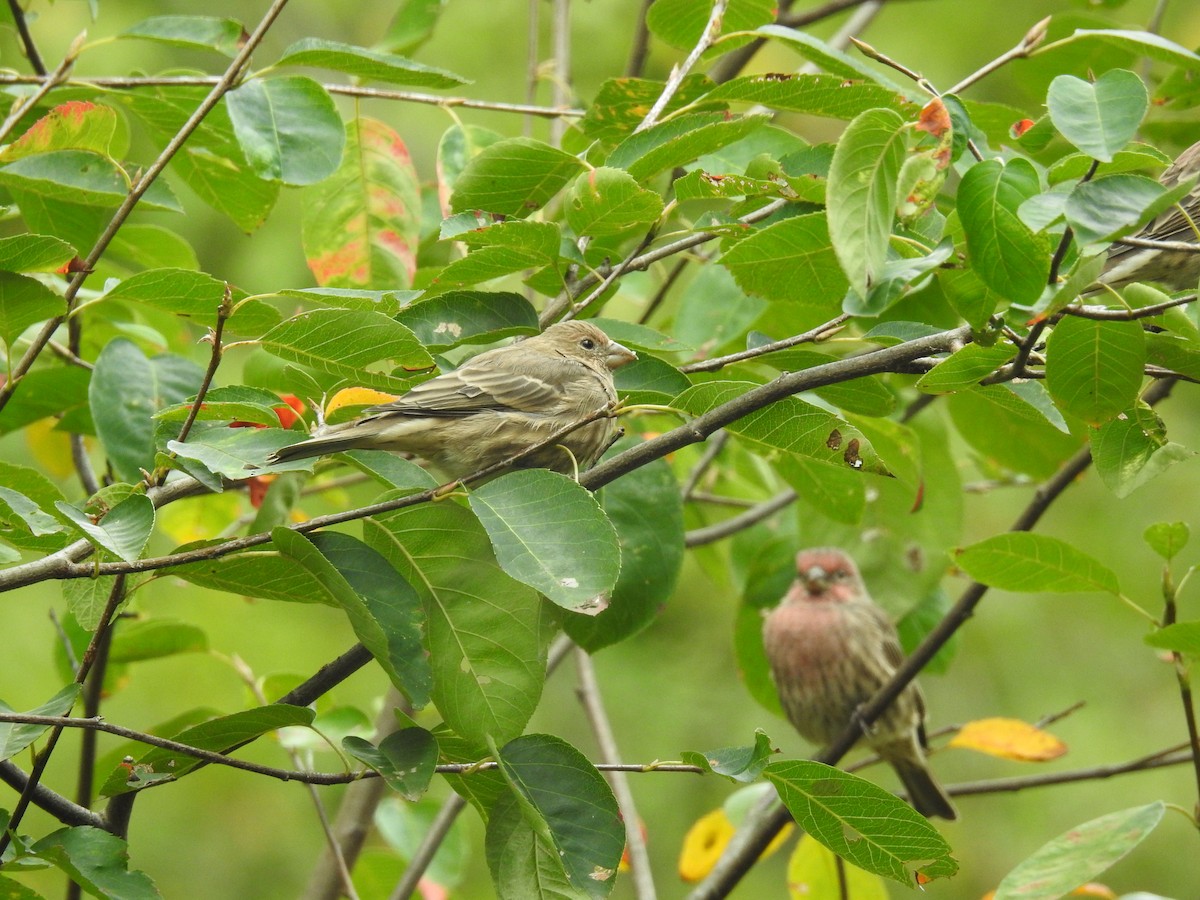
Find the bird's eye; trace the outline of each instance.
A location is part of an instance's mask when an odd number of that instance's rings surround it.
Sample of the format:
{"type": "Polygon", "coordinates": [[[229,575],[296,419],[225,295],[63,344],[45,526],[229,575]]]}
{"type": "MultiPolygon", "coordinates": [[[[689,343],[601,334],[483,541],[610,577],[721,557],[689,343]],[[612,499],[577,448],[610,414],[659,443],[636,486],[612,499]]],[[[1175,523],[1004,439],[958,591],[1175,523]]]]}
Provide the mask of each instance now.
{"type": "Polygon", "coordinates": [[[589,351],[595,349],[596,345],[595,341],[590,338],[585,338],[580,341],[580,346],[584,349],[589,351]]]}

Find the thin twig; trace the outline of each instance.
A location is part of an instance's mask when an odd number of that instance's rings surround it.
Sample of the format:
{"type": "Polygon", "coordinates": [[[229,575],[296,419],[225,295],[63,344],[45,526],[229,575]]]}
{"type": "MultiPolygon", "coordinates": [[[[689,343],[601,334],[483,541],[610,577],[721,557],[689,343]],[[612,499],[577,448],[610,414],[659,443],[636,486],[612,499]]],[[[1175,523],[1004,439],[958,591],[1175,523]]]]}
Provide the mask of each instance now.
{"type": "MultiPolygon", "coordinates": [[[[217,308],[215,327],[205,339],[211,344],[210,359],[198,390],[187,417],[176,438],[176,442],[181,444],[185,443],[203,405],[207,393],[222,359],[222,337],[225,324],[232,312],[232,296],[230,284],[225,284],[223,297],[217,308]]],[[[170,458],[175,458],[176,454],[172,453],[170,458]]]]}
{"type": "MultiPolygon", "coordinates": [[[[553,48],[555,77],[552,82],[552,98],[555,107],[565,107],[571,97],[571,43],[570,20],[570,0],[553,0],[553,48]]],[[[560,147],[566,128],[562,117],[556,117],[550,121],[550,144],[555,147],[560,147]]]]}
{"type": "Polygon", "coordinates": [[[708,544],[732,535],[751,527],[787,507],[797,499],[798,495],[794,490],[788,489],[771,499],[759,504],[740,514],[712,525],[685,532],[685,546],[689,548],[708,544]]]}
{"type": "Polygon", "coordinates": [[[1128,321],[1157,316],[1172,308],[1189,304],[1196,301],[1197,295],[1184,296],[1186,297],[1172,299],[1161,303],[1135,309],[1113,309],[1097,306],[1080,306],[1070,305],[1062,309],[1063,314],[1089,319],[1104,320],[1128,321]]]}
{"type": "Polygon", "coordinates": [[[47,70],[30,31],[24,11],[20,5],[19,0],[7,0],[11,16],[17,29],[26,56],[35,72],[41,75],[47,75],[47,70]]]}
{"type": "Polygon", "coordinates": [[[759,357],[806,343],[811,343],[826,339],[835,334],[850,317],[847,313],[840,315],[801,334],[728,355],[681,366],[680,371],[686,374],[698,372],[709,372],[716,371],[728,365],[759,357]]]}
{"type": "MultiPolygon", "coordinates": [[[[546,118],[582,118],[587,112],[581,108],[558,108],[529,104],[482,100],[459,96],[447,96],[334,83],[326,83],[321,85],[328,93],[364,99],[375,99],[416,103],[441,107],[474,109],[546,118]]],[[[71,78],[66,83],[70,85],[83,85],[111,89],[129,90],[156,86],[211,87],[219,82],[219,76],[132,76],[123,77],[71,78]]],[[[0,73],[0,85],[13,84],[42,84],[46,78],[39,76],[0,73]]]]}
{"type": "Polygon", "coordinates": [[[1051,17],[1045,17],[1029,29],[1018,44],[951,87],[946,93],[957,95],[980,80],[1013,60],[1025,58],[1044,40],[1051,17]]]}
{"type": "Polygon", "coordinates": [[[636,134],[655,125],[688,74],[695,66],[703,54],[715,41],[719,35],[727,6],[729,0],[713,0],[712,8],[707,22],[696,44],[682,63],[673,67],[661,93],[646,115],[634,130],[636,134]]]}
{"type": "MultiPolygon", "coordinates": [[[[630,860],[634,894],[638,900],[655,900],[657,893],[640,819],[628,781],[623,772],[610,772],[609,780],[626,829],[626,845],[630,860]]],[[[608,764],[616,764],[621,756],[604,704],[590,655],[582,648],[577,648],[575,655],[580,685],[578,693],[598,745],[601,759],[608,764]]]]}
{"type": "Polygon", "coordinates": [[[717,431],[708,442],[700,459],[689,473],[680,492],[681,498],[686,501],[692,498],[700,480],[712,465],[728,441],[729,435],[724,431],[717,431]]]}
{"type": "Polygon", "coordinates": [[[646,17],[653,0],[642,0],[642,7],[637,17],[630,55],[625,70],[625,76],[631,78],[638,78],[642,76],[648,56],[650,35],[646,17]]]}
{"type": "MultiPolygon", "coordinates": [[[[47,767],[64,728],[63,723],[45,722],[51,726],[51,730],[43,748],[37,756],[29,774],[27,782],[13,810],[4,832],[0,834],[0,858],[10,843],[13,835],[17,834],[20,823],[33,800],[34,794],[47,767]]],[[[86,649],[75,675],[74,684],[83,686],[101,650],[101,645],[108,640],[107,633],[117,609],[125,597],[125,577],[118,577],[114,581],[99,620],[99,624],[86,649]]],[[[52,719],[61,717],[33,717],[52,719]]]]}

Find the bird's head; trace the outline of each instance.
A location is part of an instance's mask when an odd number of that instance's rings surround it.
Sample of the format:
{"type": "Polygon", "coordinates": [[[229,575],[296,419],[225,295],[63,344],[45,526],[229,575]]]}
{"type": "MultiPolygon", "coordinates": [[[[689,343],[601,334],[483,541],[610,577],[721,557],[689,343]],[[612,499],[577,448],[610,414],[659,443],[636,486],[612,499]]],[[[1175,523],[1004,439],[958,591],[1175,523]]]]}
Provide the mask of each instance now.
{"type": "Polygon", "coordinates": [[[799,551],[795,558],[797,577],[795,586],[802,598],[814,601],[841,602],[854,598],[863,592],[861,577],[855,564],[847,554],[837,548],[814,548],[799,551]]]}

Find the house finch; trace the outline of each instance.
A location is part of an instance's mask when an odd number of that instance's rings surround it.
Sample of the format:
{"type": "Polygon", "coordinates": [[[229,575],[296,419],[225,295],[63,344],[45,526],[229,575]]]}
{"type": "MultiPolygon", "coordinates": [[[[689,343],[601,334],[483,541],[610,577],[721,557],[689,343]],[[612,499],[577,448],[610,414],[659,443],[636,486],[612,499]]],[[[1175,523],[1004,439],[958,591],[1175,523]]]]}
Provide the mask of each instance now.
{"type": "MultiPolygon", "coordinates": [[[[436,376],[389,403],[367,409],[360,419],[323,429],[316,437],[278,450],[267,459],[268,464],[355,449],[380,449],[415,453],[456,478],[500,462],[544,440],[565,427],[605,408],[616,400],[612,370],[637,358],[635,354],[592,324],[578,320],[551,325],[544,333],[475,356],[456,370],[436,376]]],[[[617,430],[612,418],[602,418],[585,425],[516,463],[525,467],[544,467],[565,473],[591,465],[611,443],[617,430]]]]}
{"type": "MultiPolygon", "coordinates": [[[[797,578],[781,602],[765,619],[763,632],[764,646],[781,702],[792,725],[808,740],[825,746],[837,738],[854,718],[859,707],[889,680],[903,659],[894,625],[868,595],[854,562],[840,550],[825,548],[800,551],[796,557],[797,578]]],[[[865,734],[866,742],[895,769],[917,811],[928,817],[956,818],[955,808],[931,775],[926,763],[923,698],[917,685],[911,682],[865,734]]]]}
{"type": "MultiPolygon", "coordinates": [[[[1104,270],[1098,281],[1113,287],[1119,287],[1134,281],[1158,282],[1174,290],[1195,290],[1200,282],[1200,252],[1158,250],[1117,243],[1110,248],[1104,270]]],[[[1200,183],[1177,204],[1152,220],[1136,234],[1137,238],[1168,241],[1200,242],[1200,183]]],[[[1169,189],[1200,174],[1200,141],[1187,149],[1160,176],[1160,182],[1169,189]]]]}

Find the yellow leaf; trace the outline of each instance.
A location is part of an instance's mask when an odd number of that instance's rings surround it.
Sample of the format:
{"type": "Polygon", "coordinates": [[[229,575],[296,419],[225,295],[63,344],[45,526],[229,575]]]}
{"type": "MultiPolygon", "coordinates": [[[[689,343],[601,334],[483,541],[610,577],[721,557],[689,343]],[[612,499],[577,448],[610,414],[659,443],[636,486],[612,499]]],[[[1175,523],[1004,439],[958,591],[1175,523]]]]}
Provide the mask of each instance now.
{"type": "Polygon", "coordinates": [[[360,387],[341,389],[327,402],[325,409],[325,415],[327,419],[341,408],[351,406],[369,406],[385,404],[395,399],[395,395],[360,387]]]}
{"type": "Polygon", "coordinates": [[[680,878],[686,882],[696,882],[705,877],[710,871],[735,832],[734,828],[723,809],[719,808],[702,817],[694,823],[685,836],[678,865],[680,878]]]}
{"type": "MultiPolygon", "coordinates": [[[[689,882],[698,881],[707,876],[723,852],[736,830],[724,808],[718,808],[697,820],[685,836],[679,862],[679,873],[682,880],[689,882]]],[[[776,851],[791,835],[795,825],[787,823],[759,856],[764,859],[776,851]]]]}
{"type": "Polygon", "coordinates": [[[1001,718],[988,718],[967,723],[950,742],[949,746],[969,749],[1003,758],[1025,761],[1048,761],[1059,757],[1067,752],[1067,745],[1052,735],[1020,720],[1001,718]]]}
{"type": "MultiPolygon", "coordinates": [[[[815,900],[842,896],[839,887],[835,855],[824,846],[808,835],[803,835],[798,843],[789,861],[787,876],[789,896],[793,900],[815,900]]],[[[844,866],[849,900],[888,900],[888,894],[881,877],[865,871],[847,862],[844,866]]]]}

